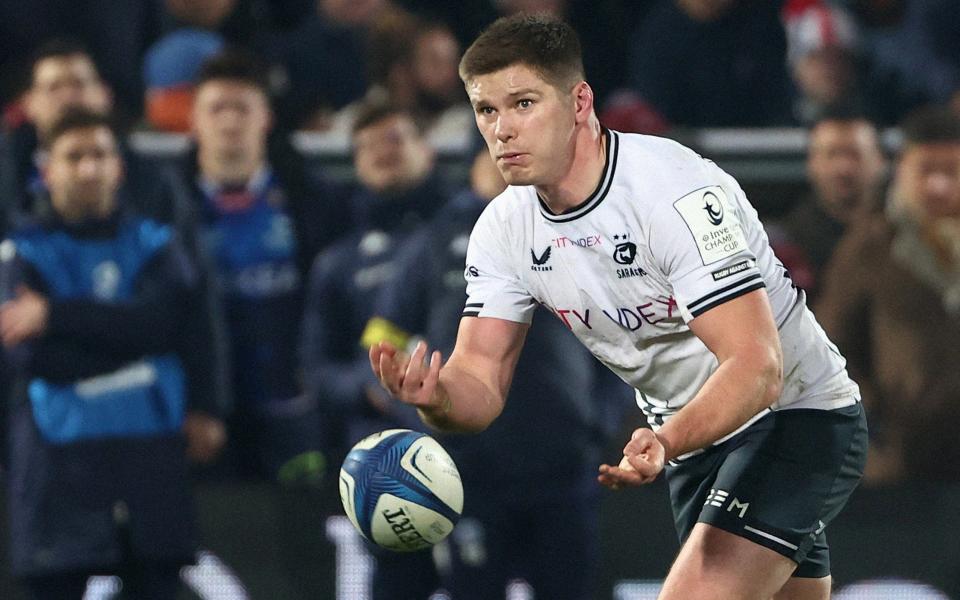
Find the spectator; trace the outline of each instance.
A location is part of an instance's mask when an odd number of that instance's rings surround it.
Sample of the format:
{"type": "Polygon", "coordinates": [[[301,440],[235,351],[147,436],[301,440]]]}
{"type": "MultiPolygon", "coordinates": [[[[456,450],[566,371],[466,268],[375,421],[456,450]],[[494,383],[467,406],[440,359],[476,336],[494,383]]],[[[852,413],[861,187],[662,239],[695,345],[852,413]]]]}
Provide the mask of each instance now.
{"type": "Polygon", "coordinates": [[[20,80],[20,75],[33,53],[53,39],[70,38],[82,40],[88,49],[102,76],[115,94],[114,106],[126,117],[135,120],[142,112],[143,88],[139,68],[144,49],[159,33],[160,2],[117,2],[113,0],[80,0],[73,2],[63,2],[59,0],[32,0],[28,3],[0,2],[0,70],[5,85],[11,79],[20,80]]]}
{"type": "MultiPolygon", "coordinates": [[[[121,576],[127,598],[174,599],[177,593],[179,566],[192,562],[197,541],[182,438],[188,390],[181,356],[210,351],[188,332],[189,313],[200,304],[195,273],[168,227],[124,214],[116,197],[123,169],[115,134],[105,117],[89,112],[68,113],[48,130],[44,139],[49,156],[41,174],[50,191],[52,212],[37,225],[16,231],[3,250],[2,277],[6,301],[0,308],[0,334],[16,376],[10,425],[9,507],[12,571],[23,579],[33,599],[82,599],[88,576],[104,572],[121,576]]],[[[192,449],[210,459],[224,440],[221,434],[189,441],[192,449]]]]}
{"type": "Polygon", "coordinates": [[[852,18],[840,8],[815,0],[792,0],[784,6],[784,24],[786,29],[788,46],[788,64],[796,91],[794,102],[794,117],[800,124],[811,125],[828,112],[846,108],[863,110],[863,100],[858,80],[858,37],[852,18]]]}
{"type": "Polygon", "coordinates": [[[371,84],[363,100],[358,101],[337,112],[330,131],[347,135],[359,109],[369,103],[388,103],[411,113],[417,120],[431,143],[437,145],[446,140],[462,136],[474,126],[474,112],[469,104],[457,71],[460,53],[459,45],[449,28],[439,23],[425,23],[406,13],[396,12],[381,20],[371,33],[371,50],[368,62],[371,84]]]}
{"type": "Polygon", "coordinates": [[[882,196],[886,173],[886,162],[876,128],[867,120],[852,113],[839,112],[825,116],[812,127],[808,136],[807,173],[811,193],[801,199],[785,217],[766,226],[772,247],[788,269],[795,284],[805,290],[812,303],[816,296],[821,282],[821,274],[842,234],[852,225],[868,218],[882,208],[882,196]]]}
{"type": "Polygon", "coordinates": [[[870,413],[872,433],[866,480],[873,483],[918,480],[957,481],[960,456],[953,441],[960,423],[958,405],[960,398],[960,371],[950,366],[960,362],[960,227],[960,119],[945,109],[931,108],[914,113],[903,123],[904,144],[897,161],[887,214],[864,219],[844,235],[828,268],[817,312],[825,328],[847,357],[851,373],[861,385],[865,407],[870,413]]]}
{"type": "MultiPolygon", "coordinates": [[[[33,218],[46,216],[51,211],[45,183],[40,173],[44,155],[37,142],[68,109],[81,108],[102,114],[113,113],[112,93],[101,78],[91,57],[81,45],[67,40],[54,40],[38,49],[33,61],[31,85],[25,97],[26,111],[29,121],[9,133],[0,179],[2,185],[3,215],[9,226],[16,226],[33,218]]],[[[131,153],[124,151],[125,173],[117,201],[150,217],[163,218],[172,213],[177,201],[167,179],[131,153]]]]}
{"type": "Polygon", "coordinates": [[[956,32],[960,29],[960,11],[953,0],[845,0],[858,22],[862,37],[868,70],[868,88],[877,92],[869,97],[871,101],[884,108],[883,113],[891,118],[880,120],[884,124],[897,124],[909,110],[925,102],[947,102],[949,95],[960,83],[960,56],[957,52],[956,32]]]}
{"type": "Polygon", "coordinates": [[[209,59],[199,73],[193,110],[193,129],[196,146],[183,165],[183,178],[190,195],[190,219],[200,235],[199,253],[211,264],[218,283],[218,302],[226,320],[235,410],[231,420],[234,455],[242,475],[273,480],[315,482],[323,470],[315,402],[302,394],[297,372],[296,342],[302,309],[305,276],[314,255],[333,238],[342,222],[327,207],[338,207],[329,190],[307,177],[301,159],[287,146],[285,136],[270,137],[274,121],[263,73],[254,59],[241,52],[227,52],[209,59]]]}
{"type": "Polygon", "coordinates": [[[222,50],[225,41],[219,34],[202,30],[185,28],[173,31],[154,43],[148,50],[144,58],[144,80],[147,87],[145,102],[146,120],[151,127],[161,131],[183,133],[189,131],[191,122],[190,115],[192,109],[194,88],[199,71],[204,61],[222,50]]]}
{"type": "Polygon", "coordinates": [[[636,32],[631,50],[627,86],[671,125],[695,127],[740,126],[767,126],[787,123],[790,119],[789,79],[785,64],[786,50],[785,35],[780,22],[778,3],[764,0],[661,0],[648,13],[636,32]]]}
{"type": "Polygon", "coordinates": [[[287,88],[280,102],[280,112],[284,126],[293,129],[325,130],[330,127],[333,113],[362,98],[368,89],[367,63],[369,36],[375,24],[395,11],[388,0],[317,0],[317,11],[298,28],[293,31],[274,36],[267,50],[269,58],[282,68],[287,88]]]}
{"type": "Polygon", "coordinates": [[[185,25],[208,30],[215,30],[223,24],[237,8],[238,0],[164,0],[164,6],[167,13],[185,25]]]}
{"type": "MultiPolygon", "coordinates": [[[[597,462],[605,444],[603,409],[618,417],[634,398],[632,390],[590,357],[559,320],[542,308],[516,367],[512,388],[503,415],[486,431],[476,436],[443,436],[442,442],[456,462],[471,497],[449,542],[450,560],[437,562],[443,586],[456,599],[502,598],[509,581],[520,578],[531,584],[537,596],[556,600],[594,598],[597,592],[593,587],[599,555],[598,532],[599,490],[593,483],[597,462]],[[491,469],[490,464],[509,464],[510,469],[491,469]],[[552,418],[539,418],[547,410],[552,418]]],[[[397,277],[381,292],[377,319],[371,321],[363,340],[366,345],[379,342],[381,332],[392,331],[394,336],[432,340],[447,354],[453,347],[466,296],[464,265],[468,236],[485,205],[507,186],[485,148],[472,163],[471,188],[454,197],[428,225],[406,242],[397,259],[397,277]]],[[[402,572],[430,574],[429,557],[380,556],[377,569],[393,571],[395,580],[402,572]]]]}
{"type": "MultiPolygon", "coordinates": [[[[366,323],[374,314],[376,295],[397,276],[397,255],[405,240],[448,199],[436,173],[433,152],[410,113],[389,105],[373,103],[360,108],[354,127],[354,163],[360,186],[351,201],[356,226],[349,236],[318,256],[311,272],[302,338],[303,368],[309,394],[321,404],[330,454],[338,465],[351,445],[368,434],[393,427],[420,428],[416,413],[391,401],[370,371],[367,356],[359,341],[366,323]]],[[[437,587],[427,553],[412,558],[414,571],[376,569],[374,576],[374,597],[378,600],[403,600],[427,597],[437,587]]]]}

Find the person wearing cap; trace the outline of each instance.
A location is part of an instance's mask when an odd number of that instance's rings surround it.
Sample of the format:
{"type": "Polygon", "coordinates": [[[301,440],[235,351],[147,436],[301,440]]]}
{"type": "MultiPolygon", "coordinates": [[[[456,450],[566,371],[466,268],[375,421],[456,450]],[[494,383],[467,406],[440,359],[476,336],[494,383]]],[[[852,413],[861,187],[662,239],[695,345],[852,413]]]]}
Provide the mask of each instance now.
{"type": "MultiPolygon", "coordinates": [[[[821,0],[789,0],[784,6],[781,14],[788,41],[788,66],[794,85],[793,117],[797,124],[810,126],[827,113],[842,111],[860,113],[880,126],[894,126],[911,110],[931,100],[935,96],[918,81],[929,79],[916,73],[908,77],[894,69],[887,63],[883,52],[878,51],[876,36],[867,31],[843,7],[821,0]]],[[[926,60],[915,61],[910,64],[930,64],[942,70],[924,44],[905,37],[895,51],[907,56],[925,56],[926,60]]]]}
{"type": "Polygon", "coordinates": [[[787,59],[791,77],[795,85],[794,116],[801,125],[812,125],[831,110],[859,108],[863,102],[858,85],[857,60],[857,32],[853,21],[843,9],[817,0],[792,0],[783,7],[783,18],[787,35],[788,49],[787,59]]]}
{"type": "Polygon", "coordinates": [[[160,131],[184,133],[189,131],[191,121],[190,116],[196,79],[203,62],[220,51],[224,45],[224,39],[217,33],[193,28],[183,28],[172,32],[159,40],[148,50],[143,63],[144,80],[147,87],[145,100],[146,118],[150,126],[160,131]]]}

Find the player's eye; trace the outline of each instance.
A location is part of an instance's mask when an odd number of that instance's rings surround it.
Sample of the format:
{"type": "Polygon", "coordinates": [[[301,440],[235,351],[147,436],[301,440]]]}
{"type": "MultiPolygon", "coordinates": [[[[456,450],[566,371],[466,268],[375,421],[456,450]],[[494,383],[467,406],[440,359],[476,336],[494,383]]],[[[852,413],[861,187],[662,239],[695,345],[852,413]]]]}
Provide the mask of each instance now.
{"type": "Polygon", "coordinates": [[[533,102],[531,99],[522,99],[517,102],[517,104],[519,108],[524,109],[528,108],[532,106],[533,102]]]}
{"type": "Polygon", "coordinates": [[[476,110],[478,114],[485,115],[491,115],[494,113],[494,109],[492,107],[486,106],[479,106],[476,110]]]}

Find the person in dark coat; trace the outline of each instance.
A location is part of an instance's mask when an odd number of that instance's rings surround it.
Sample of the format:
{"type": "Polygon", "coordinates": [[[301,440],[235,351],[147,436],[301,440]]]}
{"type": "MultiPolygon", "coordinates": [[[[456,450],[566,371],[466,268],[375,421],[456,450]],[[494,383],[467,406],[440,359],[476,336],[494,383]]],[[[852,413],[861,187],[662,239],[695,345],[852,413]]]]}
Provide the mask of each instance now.
{"type": "Polygon", "coordinates": [[[263,70],[253,56],[233,49],[211,57],[200,69],[192,112],[194,147],[183,162],[178,179],[188,198],[183,227],[194,239],[193,250],[213,275],[214,312],[222,317],[233,409],[230,421],[232,429],[228,468],[248,478],[305,482],[317,481],[323,468],[315,400],[303,394],[296,354],[306,277],[314,256],[344,230],[345,203],[339,199],[340,189],[309,175],[303,160],[276,129],[263,70]]]}
{"type": "Polygon", "coordinates": [[[125,598],[172,599],[177,595],[179,567],[192,561],[198,540],[187,474],[184,428],[191,388],[187,375],[188,355],[210,353],[189,331],[190,314],[203,304],[197,290],[197,275],[169,226],[123,212],[116,196],[124,170],[115,132],[106,117],[87,111],[68,112],[45,136],[47,159],[41,174],[50,194],[52,212],[35,224],[18,229],[0,248],[0,282],[5,301],[0,307],[0,334],[14,377],[9,423],[9,505],[12,574],[23,579],[31,599],[82,599],[87,579],[94,574],[116,574],[123,580],[125,598]]]}

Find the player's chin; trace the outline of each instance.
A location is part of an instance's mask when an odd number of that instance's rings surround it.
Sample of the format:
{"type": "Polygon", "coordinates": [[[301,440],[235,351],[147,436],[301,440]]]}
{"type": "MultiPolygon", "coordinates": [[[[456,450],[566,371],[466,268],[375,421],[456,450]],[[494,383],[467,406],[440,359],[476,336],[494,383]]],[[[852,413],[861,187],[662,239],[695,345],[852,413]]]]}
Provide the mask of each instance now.
{"type": "Polygon", "coordinates": [[[508,166],[506,167],[501,167],[500,171],[504,180],[508,185],[515,186],[521,186],[536,185],[536,181],[533,175],[526,169],[522,169],[515,166],[508,166]]]}

